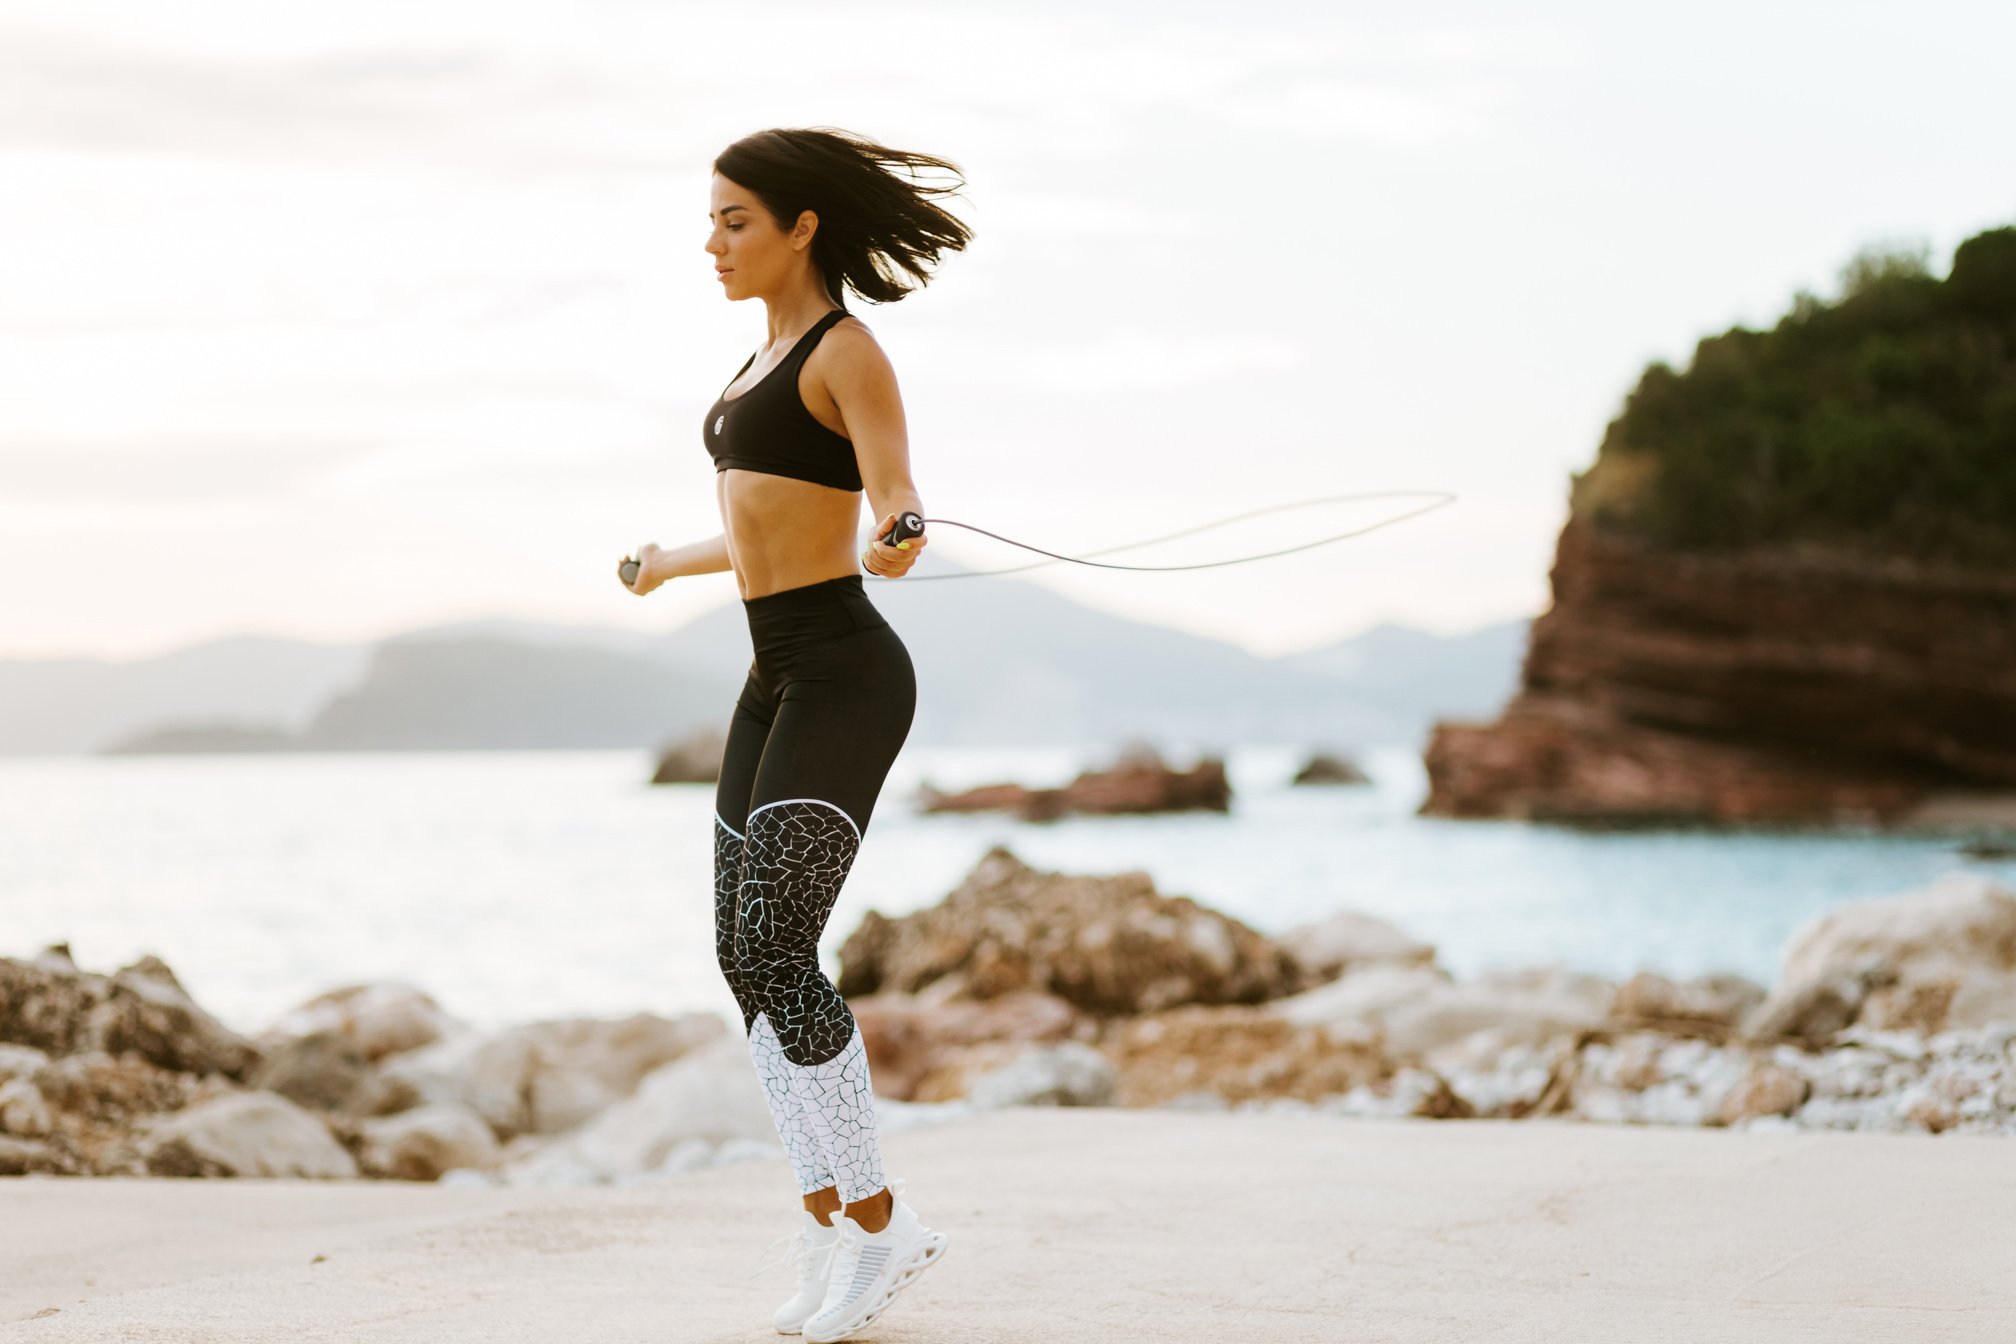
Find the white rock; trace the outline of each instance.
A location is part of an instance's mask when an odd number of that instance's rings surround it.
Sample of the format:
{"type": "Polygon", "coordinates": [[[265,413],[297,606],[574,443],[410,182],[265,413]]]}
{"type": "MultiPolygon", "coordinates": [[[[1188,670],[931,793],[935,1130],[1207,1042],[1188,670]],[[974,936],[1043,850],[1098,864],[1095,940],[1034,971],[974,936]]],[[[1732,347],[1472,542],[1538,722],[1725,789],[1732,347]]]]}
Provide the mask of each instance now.
{"type": "Polygon", "coordinates": [[[1362,912],[1345,910],[1285,932],[1275,939],[1311,976],[1328,980],[1374,964],[1425,965],[1434,961],[1435,948],[1412,937],[1390,922],[1362,912]]]}
{"type": "Polygon", "coordinates": [[[1778,985],[1749,1021],[1768,1022],[1817,986],[1855,976],[1872,966],[1895,978],[1895,983],[1875,988],[1861,1004],[1859,1021],[1882,1026],[1932,1012],[1941,995],[1951,995],[1937,1021],[1916,1024],[1935,1029],[2016,1022],[2016,968],[2009,963],[2009,949],[2016,946],[2016,895],[1981,873],[1953,872],[1922,888],[1896,895],[1851,901],[1831,908],[1800,925],[1788,941],[1778,985]]]}
{"type": "Polygon", "coordinates": [[[1377,1018],[1406,1003],[1417,1001],[1453,983],[1447,973],[1431,966],[1372,965],[1306,991],[1268,1002],[1266,1011],[1290,1021],[1307,1025],[1330,1025],[1377,1018]]]}
{"type": "Polygon", "coordinates": [[[286,1012],[255,1039],[265,1050],[282,1041],[327,1031],[346,1042],[367,1060],[374,1061],[388,1055],[419,1048],[466,1028],[422,989],[394,980],[350,985],[323,993],[286,1012]]]}
{"type": "Polygon", "coordinates": [[[499,1136],[560,1133],[578,1126],[613,1103],[634,1093],[643,1076],[706,1043],[733,1037],[746,1056],[746,1043],[715,1013],[694,1013],[671,1019],[643,1013],[620,1019],[582,1018],[530,1023],[494,1033],[460,1032],[419,1050],[388,1057],[382,1068],[385,1078],[409,1085],[424,1103],[457,1103],[480,1115],[499,1136]]]}
{"type": "Polygon", "coordinates": [[[623,1175],[656,1169],[682,1141],[699,1138],[718,1145],[737,1138],[776,1145],[776,1132],[744,1039],[737,1033],[719,1038],[646,1076],[633,1095],[614,1104],[576,1129],[546,1141],[524,1155],[507,1147],[503,1176],[512,1185],[566,1185],[606,1183],[623,1175]]]}
{"type": "Polygon", "coordinates": [[[39,1088],[25,1077],[13,1077],[0,1082],[0,1132],[29,1137],[41,1137],[51,1133],[52,1121],[48,1106],[39,1088]]]}
{"type": "Polygon", "coordinates": [[[39,1049],[17,1044],[0,1042],[0,1082],[15,1077],[28,1078],[49,1062],[50,1057],[39,1049]]]}
{"type": "Polygon", "coordinates": [[[222,1095],[149,1123],[142,1130],[143,1153],[151,1165],[163,1160],[172,1168],[180,1163],[162,1152],[177,1145],[204,1163],[213,1163],[230,1175],[245,1177],[354,1178],[359,1174],[355,1161],[320,1119],[277,1094],[261,1090],[222,1095]]]}
{"type": "Polygon", "coordinates": [[[1118,1078],[1113,1064],[1102,1052],[1081,1042],[1067,1041],[1033,1047],[1010,1061],[971,1080],[966,1097],[976,1108],[989,1109],[1017,1105],[1097,1106],[1110,1104],[1118,1078]]]}
{"type": "Polygon", "coordinates": [[[486,1122],[467,1107],[452,1103],[432,1103],[393,1115],[366,1120],[363,1125],[365,1166],[400,1179],[420,1181],[436,1180],[453,1168],[485,1170],[497,1164],[500,1156],[499,1144],[486,1122]]]}

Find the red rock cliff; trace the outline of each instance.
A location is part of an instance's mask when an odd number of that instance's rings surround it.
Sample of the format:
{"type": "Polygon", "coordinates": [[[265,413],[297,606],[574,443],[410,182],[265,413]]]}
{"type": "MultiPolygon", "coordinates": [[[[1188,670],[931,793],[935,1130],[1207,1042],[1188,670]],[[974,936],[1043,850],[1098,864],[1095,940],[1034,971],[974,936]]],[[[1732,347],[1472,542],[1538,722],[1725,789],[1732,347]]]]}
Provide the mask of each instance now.
{"type": "Polygon", "coordinates": [[[2016,787],[2016,575],[1938,568],[1905,562],[1769,553],[1696,554],[1663,550],[1572,516],[1557,545],[1551,609],[1533,625],[1520,690],[1495,724],[1437,724],[1425,757],[1432,787],[1423,814],[1601,821],[1803,822],[1894,819],[1936,789],[2016,787]]]}

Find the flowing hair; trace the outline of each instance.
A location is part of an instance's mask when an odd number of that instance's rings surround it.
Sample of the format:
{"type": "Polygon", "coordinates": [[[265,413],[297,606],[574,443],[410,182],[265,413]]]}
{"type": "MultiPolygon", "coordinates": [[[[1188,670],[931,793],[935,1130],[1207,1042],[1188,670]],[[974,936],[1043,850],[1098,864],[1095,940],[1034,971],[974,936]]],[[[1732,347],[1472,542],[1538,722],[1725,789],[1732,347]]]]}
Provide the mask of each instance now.
{"type": "Polygon", "coordinates": [[[753,193],[783,231],[792,228],[802,211],[813,210],[818,220],[810,257],[833,301],[844,309],[843,289],[850,288],[870,303],[895,302],[930,281],[926,263],[937,263],[946,250],[964,250],[973,234],[966,224],[934,203],[932,198],[957,194],[966,185],[961,168],[951,161],[921,153],[891,148],[837,128],[769,128],[738,139],[713,160],[713,170],[753,193]],[[929,185],[918,180],[919,168],[937,169],[955,176],[951,185],[929,185]],[[914,286],[901,280],[898,268],[916,279],[914,286]],[[908,173],[906,182],[892,168],[908,173]]]}

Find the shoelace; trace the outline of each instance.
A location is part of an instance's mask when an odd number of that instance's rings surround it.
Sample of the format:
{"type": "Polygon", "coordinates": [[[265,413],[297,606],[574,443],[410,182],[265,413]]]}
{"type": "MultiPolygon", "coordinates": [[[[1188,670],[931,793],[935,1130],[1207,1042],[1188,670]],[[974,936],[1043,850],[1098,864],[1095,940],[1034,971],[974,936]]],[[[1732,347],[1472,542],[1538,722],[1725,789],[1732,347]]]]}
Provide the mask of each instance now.
{"type": "MultiPolygon", "coordinates": [[[[835,1258],[829,1272],[829,1294],[845,1294],[850,1291],[864,1243],[862,1239],[850,1231],[843,1229],[835,1253],[835,1258]]],[[[828,1307],[833,1305],[829,1295],[828,1307]]]]}
{"type": "Polygon", "coordinates": [[[789,1243],[782,1255],[761,1265],[745,1277],[755,1277],[773,1268],[810,1258],[819,1248],[814,1246],[809,1235],[801,1228],[775,1239],[765,1247],[765,1254],[781,1242],[789,1243]]]}

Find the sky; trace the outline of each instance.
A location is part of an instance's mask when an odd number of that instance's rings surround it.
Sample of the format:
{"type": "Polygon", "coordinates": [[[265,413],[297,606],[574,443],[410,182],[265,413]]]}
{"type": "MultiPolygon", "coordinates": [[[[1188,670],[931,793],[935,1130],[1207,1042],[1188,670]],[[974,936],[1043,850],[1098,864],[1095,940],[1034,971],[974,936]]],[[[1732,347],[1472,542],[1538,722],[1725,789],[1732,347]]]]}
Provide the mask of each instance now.
{"type": "MultiPolygon", "coordinates": [[[[1921,245],[1941,275],[1961,239],[2016,219],[2015,7],[1996,4],[1226,4],[694,5],[638,0],[346,0],[345,4],[0,2],[0,657],[139,657],[246,633],[343,642],[484,616],[662,631],[737,597],[728,573],[678,579],[641,599],[616,583],[614,564],[645,540],[673,547],[720,532],[702,414],[766,334],[762,302],[724,299],[705,250],[711,157],[765,126],[830,125],[959,163],[973,243],[899,304],[848,299],[896,365],[924,512],[1074,555],[1270,506],[1350,492],[1450,491],[1454,503],[1368,535],[1256,563],[1148,575],[1057,564],[1021,577],[1102,609],[1226,639],[1265,656],[1328,644],[1388,620],[1448,634],[1541,611],[1569,485],[1650,360],[1684,367],[1701,337],[1775,322],[1799,289],[1829,296],[1858,248],[1921,245]]],[[[1421,498],[1290,509],[1114,560],[1190,565],[1301,544],[1420,505],[1421,498]]],[[[1041,558],[941,523],[925,558],[999,569],[1041,558]]]]}

